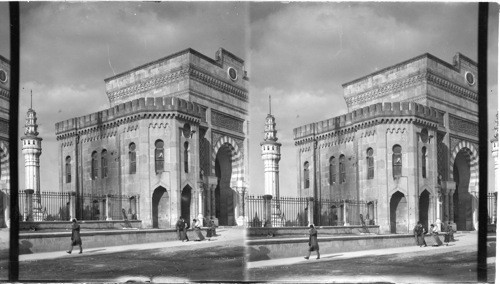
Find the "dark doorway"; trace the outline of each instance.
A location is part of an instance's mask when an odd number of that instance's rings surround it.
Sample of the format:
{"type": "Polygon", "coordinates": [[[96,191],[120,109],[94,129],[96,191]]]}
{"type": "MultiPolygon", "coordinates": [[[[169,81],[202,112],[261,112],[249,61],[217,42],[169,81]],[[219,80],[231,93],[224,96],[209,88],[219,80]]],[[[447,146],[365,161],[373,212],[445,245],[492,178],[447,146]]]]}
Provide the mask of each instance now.
{"type": "Polygon", "coordinates": [[[191,187],[187,184],[182,191],[181,196],[181,215],[184,219],[190,223],[191,223],[190,209],[191,203],[191,187]]]}
{"type": "Polygon", "coordinates": [[[168,195],[166,189],[160,186],[154,190],[152,197],[152,224],[153,228],[167,227],[169,218],[167,208],[168,210],[168,195]]]}
{"type": "Polygon", "coordinates": [[[232,170],[231,156],[232,157],[230,146],[224,144],[219,150],[216,156],[215,166],[215,170],[218,182],[215,192],[215,196],[216,216],[218,219],[220,225],[228,225],[230,226],[235,225],[236,221],[234,216],[233,191],[230,186],[232,170]]]}
{"type": "Polygon", "coordinates": [[[420,194],[419,203],[419,220],[422,224],[424,228],[429,228],[429,203],[430,197],[429,199],[430,193],[426,190],[425,190],[420,194]]]}
{"type": "Polygon", "coordinates": [[[465,149],[460,150],[455,159],[453,170],[453,175],[456,185],[456,189],[453,196],[454,221],[457,226],[457,230],[465,230],[467,231],[474,230],[473,223],[472,197],[469,192],[470,172],[470,156],[465,149]]]}
{"type": "Polygon", "coordinates": [[[392,195],[390,202],[390,217],[391,233],[408,233],[407,222],[407,202],[404,194],[398,191],[392,195]]]}

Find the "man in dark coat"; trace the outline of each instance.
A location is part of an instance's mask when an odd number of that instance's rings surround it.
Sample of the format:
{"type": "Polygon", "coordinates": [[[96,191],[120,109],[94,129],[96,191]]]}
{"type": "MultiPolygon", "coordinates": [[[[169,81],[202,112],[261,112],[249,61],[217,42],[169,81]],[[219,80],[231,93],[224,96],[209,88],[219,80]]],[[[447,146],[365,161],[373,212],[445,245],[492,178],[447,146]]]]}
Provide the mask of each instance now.
{"type": "Polygon", "coordinates": [[[424,233],[425,235],[424,229],[420,221],[418,221],[416,226],[414,227],[413,232],[417,245],[421,247],[423,246],[426,247],[427,245],[424,238],[424,233]]]}
{"type": "Polygon", "coordinates": [[[309,244],[308,242],[309,248],[308,253],[306,257],[303,258],[308,259],[309,259],[311,252],[312,251],[316,251],[317,255],[317,259],[320,259],[319,246],[317,238],[317,231],[314,226],[314,225],[311,224],[309,227],[310,227],[309,232],[309,244]]]}
{"type": "Polygon", "coordinates": [[[69,254],[71,254],[73,247],[73,246],[78,245],[80,249],[79,255],[80,254],[83,252],[82,247],[82,242],[80,234],[80,226],[77,222],[76,219],[73,219],[72,222],[72,229],[71,242],[71,246],[69,251],[66,252],[69,254]]]}

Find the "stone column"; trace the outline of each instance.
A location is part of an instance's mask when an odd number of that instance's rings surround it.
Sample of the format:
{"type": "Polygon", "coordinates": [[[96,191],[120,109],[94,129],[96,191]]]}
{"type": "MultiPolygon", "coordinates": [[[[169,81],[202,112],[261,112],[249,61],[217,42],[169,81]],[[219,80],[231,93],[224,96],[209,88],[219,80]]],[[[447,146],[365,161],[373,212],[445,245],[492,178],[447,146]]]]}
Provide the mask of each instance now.
{"type": "Polygon", "coordinates": [[[204,189],[205,201],[205,215],[208,217],[206,218],[210,218],[212,214],[211,213],[211,192],[210,185],[208,185],[208,187],[205,191],[204,189]]]}
{"type": "Polygon", "coordinates": [[[215,196],[215,192],[217,185],[218,181],[216,176],[209,176],[208,178],[208,182],[210,189],[210,203],[211,201],[210,208],[210,217],[214,222],[216,225],[217,227],[218,225],[218,220],[216,216],[216,209],[215,196]]]}
{"type": "Polygon", "coordinates": [[[75,191],[71,191],[70,193],[69,191],[69,219],[70,221],[75,218],[76,218],[76,193],[75,191]]]}
{"type": "Polygon", "coordinates": [[[24,221],[33,221],[33,196],[34,190],[32,189],[26,189],[25,192],[25,196],[24,221]]]}
{"type": "Polygon", "coordinates": [[[437,195],[436,200],[436,222],[435,220],[436,226],[437,226],[439,231],[441,231],[442,221],[441,222],[441,217],[442,209],[441,211],[442,205],[442,197],[441,188],[440,186],[436,186],[436,191],[437,195]]]}
{"type": "Polygon", "coordinates": [[[450,218],[449,220],[452,224],[456,223],[454,221],[454,209],[453,195],[455,191],[456,190],[450,190],[449,194],[448,192],[449,206],[449,214],[450,218]]]}
{"type": "Polygon", "coordinates": [[[347,203],[344,200],[343,205],[344,205],[343,208],[343,218],[344,226],[349,226],[348,220],[347,216],[348,217],[347,203]]]}
{"type": "Polygon", "coordinates": [[[443,188],[444,206],[444,221],[447,222],[451,221],[450,216],[449,196],[449,193],[447,189],[445,188],[443,188]]]}
{"type": "Polygon", "coordinates": [[[314,197],[309,197],[308,200],[308,226],[312,224],[314,224],[314,214],[315,210],[314,201],[314,197]]]}
{"type": "Polygon", "coordinates": [[[198,182],[198,212],[199,212],[198,216],[198,220],[202,221],[204,219],[203,212],[204,212],[203,199],[204,186],[203,182],[198,182]]]}
{"type": "Polygon", "coordinates": [[[106,194],[106,221],[108,221],[112,220],[111,214],[110,210],[111,212],[111,201],[110,197],[112,197],[108,194],[107,196],[106,194]]]}
{"type": "MultiPolygon", "coordinates": [[[[491,222],[496,225],[497,219],[497,205],[498,199],[497,201],[498,193],[499,192],[494,192],[494,201],[493,214],[491,222]]],[[[500,177],[496,177],[499,178],[500,178],[500,177]]]]}
{"type": "Polygon", "coordinates": [[[478,215],[478,192],[476,191],[472,192],[471,193],[472,197],[471,198],[471,206],[473,213],[472,219],[474,228],[477,232],[479,230],[478,215]]]}
{"type": "Polygon", "coordinates": [[[238,201],[239,205],[238,208],[238,212],[237,225],[240,226],[245,226],[248,221],[247,217],[245,215],[245,195],[246,189],[245,187],[241,187],[240,189],[239,187],[237,191],[238,195],[238,201]]]}
{"type": "Polygon", "coordinates": [[[271,205],[272,195],[263,195],[264,203],[264,207],[265,215],[263,227],[272,227],[271,218],[271,205]]]}

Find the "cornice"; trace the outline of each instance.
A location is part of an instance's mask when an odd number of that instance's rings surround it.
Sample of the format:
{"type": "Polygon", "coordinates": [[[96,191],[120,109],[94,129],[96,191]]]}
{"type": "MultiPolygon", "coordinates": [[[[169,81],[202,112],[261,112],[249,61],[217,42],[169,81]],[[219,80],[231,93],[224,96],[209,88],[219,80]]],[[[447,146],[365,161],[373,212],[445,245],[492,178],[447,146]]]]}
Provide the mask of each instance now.
{"type": "Polygon", "coordinates": [[[157,88],[160,88],[182,79],[192,79],[214,88],[222,92],[230,95],[247,103],[248,99],[247,91],[245,89],[237,87],[223,80],[216,78],[210,74],[192,64],[188,66],[180,69],[173,72],[152,78],[146,81],[123,88],[119,90],[107,93],[109,99],[112,103],[121,98],[128,97],[157,88]]]}
{"type": "Polygon", "coordinates": [[[346,103],[348,107],[358,104],[366,103],[368,101],[372,101],[378,98],[385,96],[389,93],[408,88],[415,85],[426,82],[442,89],[452,94],[470,101],[477,103],[477,95],[476,93],[435,74],[428,70],[426,73],[422,73],[391,83],[385,85],[379,88],[375,88],[351,97],[345,98],[346,103]]]}

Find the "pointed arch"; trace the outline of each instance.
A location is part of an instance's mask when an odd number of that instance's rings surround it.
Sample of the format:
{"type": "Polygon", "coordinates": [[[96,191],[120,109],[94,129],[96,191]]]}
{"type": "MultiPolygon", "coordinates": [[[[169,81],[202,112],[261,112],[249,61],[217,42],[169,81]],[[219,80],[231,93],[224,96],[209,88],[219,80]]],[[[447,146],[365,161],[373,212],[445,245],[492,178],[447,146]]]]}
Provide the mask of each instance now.
{"type": "Polygon", "coordinates": [[[212,155],[211,166],[212,164],[212,175],[216,176],[215,175],[215,163],[217,154],[220,149],[225,146],[230,150],[232,170],[231,175],[231,186],[236,186],[238,181],[243,180],[244,170],[243,163],[244,165],[243,157],[241,152],[235,140],[227,136],[223,136],[216,142],[213,148],[212,155]]]}
{"type": "Polygon", "coordinates": [[[470,175],[469,188],[469,192],[477,192],[478,190],[479,173],[478,164],[478,154],[475,145],[468,141],[461,141],[453,150],[450,159],[449,168],[450,166],[449,172],[449,176],[450,180],[453,180],[453,167],[457,156],[460,151],[465,151],[468,155],[469,159],[470,175]]]}

